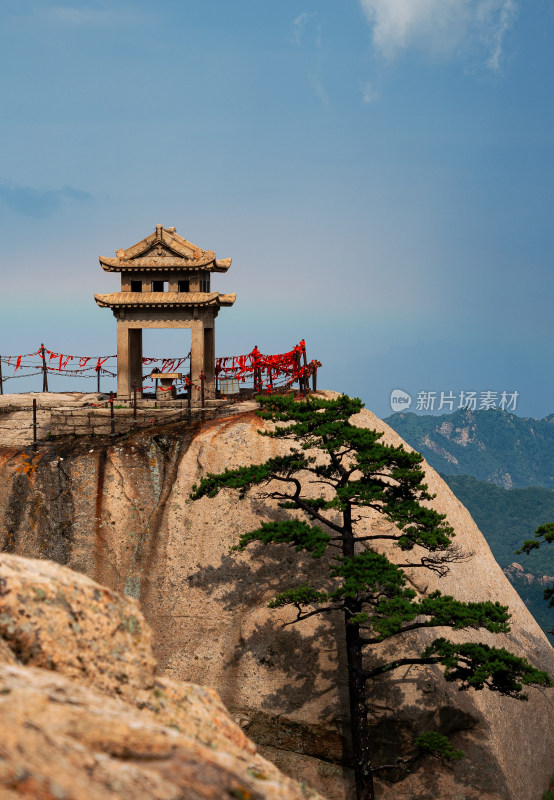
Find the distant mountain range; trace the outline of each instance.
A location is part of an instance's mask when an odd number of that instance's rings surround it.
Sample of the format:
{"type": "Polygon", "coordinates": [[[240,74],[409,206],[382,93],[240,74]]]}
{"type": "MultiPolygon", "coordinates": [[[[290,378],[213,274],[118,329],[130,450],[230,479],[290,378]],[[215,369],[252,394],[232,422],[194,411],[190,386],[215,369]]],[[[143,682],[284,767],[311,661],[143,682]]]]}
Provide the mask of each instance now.
{"type": "Polygon", "coordinates": [[[554,413],[542,419],[525,418],[497,409],[474,411],[462,409],[447,415],[437,416],[398,412],[384,420],[405,439],[411,446],[424,455],[429,464],[440,473],[446,475],[470,475],[476,478],[508,489],[535,486],[542,486],[554,490],[554,413]]]}
{"type": "Polygon", "coordinates": [[[548,630],[554,628],[554,610],[548,608],[543,598],[544,589],[554,582],[554,546],[546,545],[528,555],[516,555],[515,551],[520,548],[523,541],[532,537],[534,530],[542,523],[554,520],[554,490],[538,487],[530,487],[510,490],[467,476],[448,476],[443,473],[442,477],[470,513],[489,544],[495,558],[543,629],[548,630]]]}
{"type": "Polygon", "coordinates": [[[441,416],[422,416],[412,413],[396,413],[384,420],[413,447],[424,455],[429,464],[438,471],[457,497],[469,511],[485,537],[498,563],[544,630],[551,630],[554,625],[554,612],[543,599],[544,587],[554,582],[554,545],[546,545],[527,556],[514,554],[525,539],[531,538],[539,524],[554,521],[554,413],[540,420],[519,417],[499,410],[474,411],[461,410],[441,416]]]}

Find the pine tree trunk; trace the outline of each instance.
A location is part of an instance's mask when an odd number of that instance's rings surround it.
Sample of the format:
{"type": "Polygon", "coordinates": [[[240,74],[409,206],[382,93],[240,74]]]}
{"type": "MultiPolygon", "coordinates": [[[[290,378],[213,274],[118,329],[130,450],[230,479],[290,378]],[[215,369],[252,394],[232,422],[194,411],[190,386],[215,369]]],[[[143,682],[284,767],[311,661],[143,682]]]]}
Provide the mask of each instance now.
{"type": "MultiPolygon", "coordinates": [[[[357,601],[346,599],[344,605],[347,610],[345,614],[345,624],[351,732],[357,800],[374,800],[375,796],[370,754],[370,734],[367,716],[368,712],[365,690],[365,681],[363,677],[362,646],[360,640],[359,625],[349,623],[348,619],[360,611],[357,601]]],[[[344,523],[342,549],[344,557],[352,558],[354,554],[354,536],[352,531],[350,509],[344,512],[344,523]]]]}
{"type": "Polygon", "coordinates": [[[368,712],[365,693],[365,683],[362,672],[362,657],[358,626],[346,623],[346,642],[349,684],[349,697],[354,768],[357,796],[357,800],[374,800],[374,793],[373,778],[369,748],[370,736],[367,716],[368,712]]]}

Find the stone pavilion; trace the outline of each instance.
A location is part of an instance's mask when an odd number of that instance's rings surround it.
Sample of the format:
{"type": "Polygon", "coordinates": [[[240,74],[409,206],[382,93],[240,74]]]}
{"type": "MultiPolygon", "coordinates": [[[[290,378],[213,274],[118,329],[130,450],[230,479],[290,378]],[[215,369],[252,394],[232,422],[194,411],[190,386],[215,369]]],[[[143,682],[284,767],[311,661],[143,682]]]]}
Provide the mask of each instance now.
{"type": "Polygon", "coordinates": [[[232,306],[236,298],[236,294],[221,294],[211,290],[211,272],[227,272],[231,264],[231,258],[217,260],[215,252],[203,250],[177,234],[175,228],[156,225],[155,232],[125,250],[117,250],[115,258],[98,258],[104,271],[121,273],[121,291],[108,294],[94,294],[95,300],[100,307],[111,308],[117,322],[117,399],[130,399],[135,382],[138,390],[142,390],[142,330],[146,328],[191,328],[191,357],[190,366],[194,400],[198,398],[198,388],[202,371],[205,375],[206,397],[215,397],[215,320],[221,306],[232,306]]]}

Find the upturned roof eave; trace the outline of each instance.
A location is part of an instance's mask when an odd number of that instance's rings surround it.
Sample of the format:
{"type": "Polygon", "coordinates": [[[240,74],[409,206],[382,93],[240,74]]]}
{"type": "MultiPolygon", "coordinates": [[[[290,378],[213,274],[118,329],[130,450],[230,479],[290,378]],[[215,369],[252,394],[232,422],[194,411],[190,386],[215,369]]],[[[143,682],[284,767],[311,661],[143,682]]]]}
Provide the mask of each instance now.
{"type": "Polygon", "coordinates": [[[129,260],[117,258],[107,258],[99,256],[99,262],[105,272],[151,272],[174,271],[193,271],[198,270],[222,273],[227,272],[231,264],[232,259],[217,259],[213,257],[197,260],[189,259],[154,257],[129,260]]]}
{"type": "Polygon", "coordinates": [[[95,294],[94,299],[99,307],[120,308],[186,308],[206,306],[228,307],[233,305],[236,299],[236,294],[202,293],[147,292],[141,293],[125,292],[105,294],[95,294]]]}

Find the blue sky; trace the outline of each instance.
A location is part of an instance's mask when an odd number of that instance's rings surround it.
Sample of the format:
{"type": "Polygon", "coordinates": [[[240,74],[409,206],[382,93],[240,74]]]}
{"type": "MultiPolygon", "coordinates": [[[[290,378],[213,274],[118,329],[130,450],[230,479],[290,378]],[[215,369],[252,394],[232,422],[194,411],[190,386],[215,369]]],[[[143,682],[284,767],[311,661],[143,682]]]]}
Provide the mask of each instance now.
{"type": "MultiPolygon", "coordinates": [[[[100,270],[97,258],[138,241],[161,222],[203,247],[234,258],[230,273],[216,277],[217,289],[238,292],[235,307],[222,310],[216,324],[217,354],[247,353],[255,343],[265,352],[280,352],[305,336],[311,356],[324,362],[320,385],[357,394],[381,417],[390,413],[389,394],[398,387],[415,397],[419,391],[519,391],[518,413],[539,417],[554,411],[553,223],[554,167],[554,2],[548,0],[282,0],[278,4],[252,0],[158,0],[63,2],[4,0],[0,36],[0,224],[2,231],[0,353],[31,352],[42,340],[54,351],[94,354],[114,352],[115,322],[109,311],[97,308],[91,295],[115,288],[115,279],[100,270]]],[[[150,354],[178,354],[182,346],[179,334],[158,332],[146,340],[150,354]]]]}

